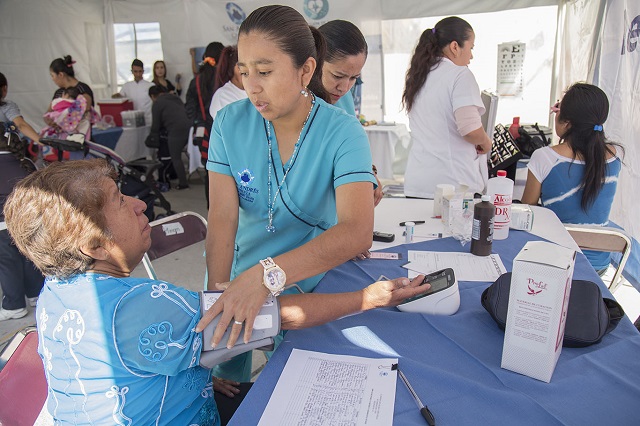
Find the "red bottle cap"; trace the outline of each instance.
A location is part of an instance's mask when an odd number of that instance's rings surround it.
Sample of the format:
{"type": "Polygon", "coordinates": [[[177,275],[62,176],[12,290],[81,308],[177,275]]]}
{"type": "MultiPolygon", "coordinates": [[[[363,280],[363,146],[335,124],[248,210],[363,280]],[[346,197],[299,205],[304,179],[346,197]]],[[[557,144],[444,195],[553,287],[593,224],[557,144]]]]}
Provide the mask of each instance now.
{"type": "Polygon", "coordinates": [[[504,170],[501,170],[497,171],[497,176],[500,177],[505,177],[507,176],[507,172],[504,170]]]}

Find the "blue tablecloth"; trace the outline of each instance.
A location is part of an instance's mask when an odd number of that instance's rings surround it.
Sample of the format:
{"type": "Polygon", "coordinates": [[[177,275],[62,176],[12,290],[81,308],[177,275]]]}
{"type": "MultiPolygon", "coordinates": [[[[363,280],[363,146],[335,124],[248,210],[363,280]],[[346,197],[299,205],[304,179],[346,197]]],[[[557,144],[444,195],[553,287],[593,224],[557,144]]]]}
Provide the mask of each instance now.
{"type": "Polygon", "coordinates": [[[97,143],[104,146],[114,150],[123,131],[122,127],[113,127],[106,129],[102,130],[95,128],[92,129],[92,140],[97,143]]]}
{"type": "MultiPolygon", "coordinates": [[[[640,425],[640,334],[626,317],[613,332],[604,337],[601,343],[585,348],[564,348],[549,384],[500,368],[504,334],[480,304],[481,293],[490,283],[460,281],[461,307],[454,316],[432,316],[400,312],[396,308],[380,309],[352,316],[318,327],[288,332],[231,421],[230,425],[257,424],[288,358],[293,348],[370,357],[398,357],[400,365],[419,396],[430,408],[440,425],[597,425],[640,425]]],[[[317,288],[317,292],[331,293],[361,289],[383,274],[389,277],[406,276],[406,271],[400,267],[406,261],[367,260],[356,262],[348,262],[327,273],[317,288]]],[[[426,425],[414,401],[402,383],[397,380],[394,425],[426,425]]],[[[525,232],[511,231],[508,240],[494,242],[494,252],[499,253],[507,269],[512,270],[512,260],[527,241],[540,239],[525,232]]],[[[407,249],[439,251],[468,251],[455,239],[447,238],[391,248],[385,251],[407,253],[407,249]]],[[[578,254],[573,278],[590,280],[598,283],[607,298],[611,295],[583,255],[578,254]]]]}

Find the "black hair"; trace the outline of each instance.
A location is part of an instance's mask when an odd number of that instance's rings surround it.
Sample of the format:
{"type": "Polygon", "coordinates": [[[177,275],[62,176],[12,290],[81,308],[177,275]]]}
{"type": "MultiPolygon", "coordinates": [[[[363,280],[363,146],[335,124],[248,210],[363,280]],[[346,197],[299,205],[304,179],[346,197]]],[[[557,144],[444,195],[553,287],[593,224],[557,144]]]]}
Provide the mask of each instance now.
{"type": "Polygon", "coordinates": [[[316,69],[307,87],[318,97],[329,102],[329,98],[322,84],[322,68],[326,52],[326,44],[323,36],[315,27],[309,26],[302,15],[297,11],[289,6],[275,5],[270,5],[258,8],[250,14],[240,26],[239,35],[248,34],[253,31],[263,33],[265,37],[274,41],[281,50],[291,58],[295,66],[300,68],[310,56],[316,60],[316,69]]]}
{"type": "Polygon", "coordinates": [[[623,154],[624,149],[621,145],[608,141],[601,127],[607,119],[609,110],[609,102],[605,93],[599,87],[585,83],[574,83],[565,93],[561,101],[557,120],[569,123],[569,128],[561,137],[569,146],[573,152],[574,158],[579,157],[585,162],[585,172],[582,179],[581,186],[582,190],[581,207],[585,211],[592,206],[604,184],[607,164],[607,154],[615,155],[614,147],[620,148],[623,154]]]}
{"type": "Polygon", "coordinates": [[[444,47],[448,46],[451,42],[456,41],[462,47],[467,40],[472,36],[473,30],[470,24],[462,18],[452,16],[441,20],[431,29],[426,29],[421,35],[411,60],[409,69],[407,70],[405,82],[405,87],[402,98],[403,104],[409,113],[413,106],[416,96],[425,83],[429,73],[441,60],[444,55],[443,51],[444,47]]]}
{"type": "Polygon", "coordinates": [[[148,94],[150,97],[154,97],[158,96],[163,93],[168,93],[168,89],[165,87],[161,85],[151,85],[153,86],[149,87],[148,94]]]}
{"type": "Polygon", "coordinates": [[[62,90],[62,93],[67,95],[72,99],[77,99],[77,98],[80,94],[79,90],[75,87],[70,87],[62,90]]]}
{"type": "Polygon", "coordinates": [[[56,74],[63,73],[70,77],[75,78],[75,73],[73,68],[73,64],[75,63],[70,55],[67,55],[62,58],[57,58],[52,61],[50,65],[50,70],[56,74]]]}
{"type": "Polygon", "coordinates": [[[368,54],[368,46],[362,33],[356,25],[348,21],[342,20],[332,20],[322,25],[318,29],[324,37],[327,45],[325,61],[332,63],[345,57],[358,55],[364,53],[366,58],[368,54]]]}
{"type": "MultiPolygon", "coordinates": [[[[8,86],[8,82],[4,74],[0,72],[0,96],[3,87],[8,86]]],[[[6,104],[2,98],[0,98],[0,106],[2,106],[6,104]]]]}
{"type": "Polygon", "coordinates": [[[137,58],[133,60],[131,65],[132,69],[134,66],[138,66],[139,67],[144,68],[143,62],[137,58]]]}
{"type": "Polygon", "coordinates": [[[226,46],[223,50],[220,56],[220,59],[216,67],[216,71],[214,91],[221,87],[233,78],[234,74],[234,70],[238,61],[238,54],[236,46],[226,46]]]}
{"type": "MultiPolygon", "coordinates": [[[[199,78],[199,83],[200,91],[203,101],[210,100],[212,97],[215,90],[214,87],[215,82],[217,65],[213,65],[205,60],[201,65],[198,72],[199,78]]],[[[206,58],[211,58],[214,60],[213,64],[219,64],[221,53],[225,46],[221,43],[216,41],[208,44],[203,55],[203,60],[206,58]]]]}

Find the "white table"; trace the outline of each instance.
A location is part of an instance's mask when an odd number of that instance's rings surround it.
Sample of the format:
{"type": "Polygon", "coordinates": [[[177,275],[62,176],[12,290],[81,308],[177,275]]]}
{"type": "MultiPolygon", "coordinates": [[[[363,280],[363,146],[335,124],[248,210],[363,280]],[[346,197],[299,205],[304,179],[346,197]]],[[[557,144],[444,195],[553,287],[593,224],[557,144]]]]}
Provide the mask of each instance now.
{"type": "Polygon", "coordinates": [[[153,152],[151,149],[147,148],[144,142],[150,131],[150,126],[144,126],[140,127],[122,127],[123,131],[115,147],[115,152],[121,156],[126,162],[141,158],[151,158],[153,152]]]}
{"type": "MultiPolygon", "coordinates": [[[[446,235],[446,230],[440,218],[433,218],[433,200],[400,198],[383,198],[380,203],[375,209],[374,224],[374,230],[396,234],[395,240],[391,243],[373,242],[372,251],[405,243],[404,227],[399,226],[399,222],[406,221],[425,221],[425,224],[416,225],[414,229],[414,242],[424,241],[433,237],[425,238],[419,236],[434,233],[442,233],[446,235]]],[[[579,252],[580,250],[577,245],[565,229],[564,226],[553,212],[547,208],[536,206],[531,206],[534,213],[533,229],[530,233],[579,252]]],[[[524,232],[511,230],[509,232],[524,232]]]]}
{"type": "Polygon", "coordinates": [[[403,175],[410,143],[410,134],[407,128],[404,124],[395,124],[393,125],[376,125],[363,127],[368,137],[371,149],[373,164],[377,167],[379,179],[394,179],[394,171],[403,175]]]}

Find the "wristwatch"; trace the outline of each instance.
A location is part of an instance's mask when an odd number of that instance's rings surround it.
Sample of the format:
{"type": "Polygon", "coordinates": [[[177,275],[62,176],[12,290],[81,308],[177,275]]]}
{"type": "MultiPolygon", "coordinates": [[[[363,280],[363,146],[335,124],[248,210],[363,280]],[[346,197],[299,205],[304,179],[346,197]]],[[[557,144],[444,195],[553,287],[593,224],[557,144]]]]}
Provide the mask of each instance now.
{"type": "Polygon", "coordinates": [[[259,261],[264,268],[263,283],[273,296],[278,296],[284,289],[286,281],[286,272],[276,264],[270,256],[265,259],[259,261]]]}

